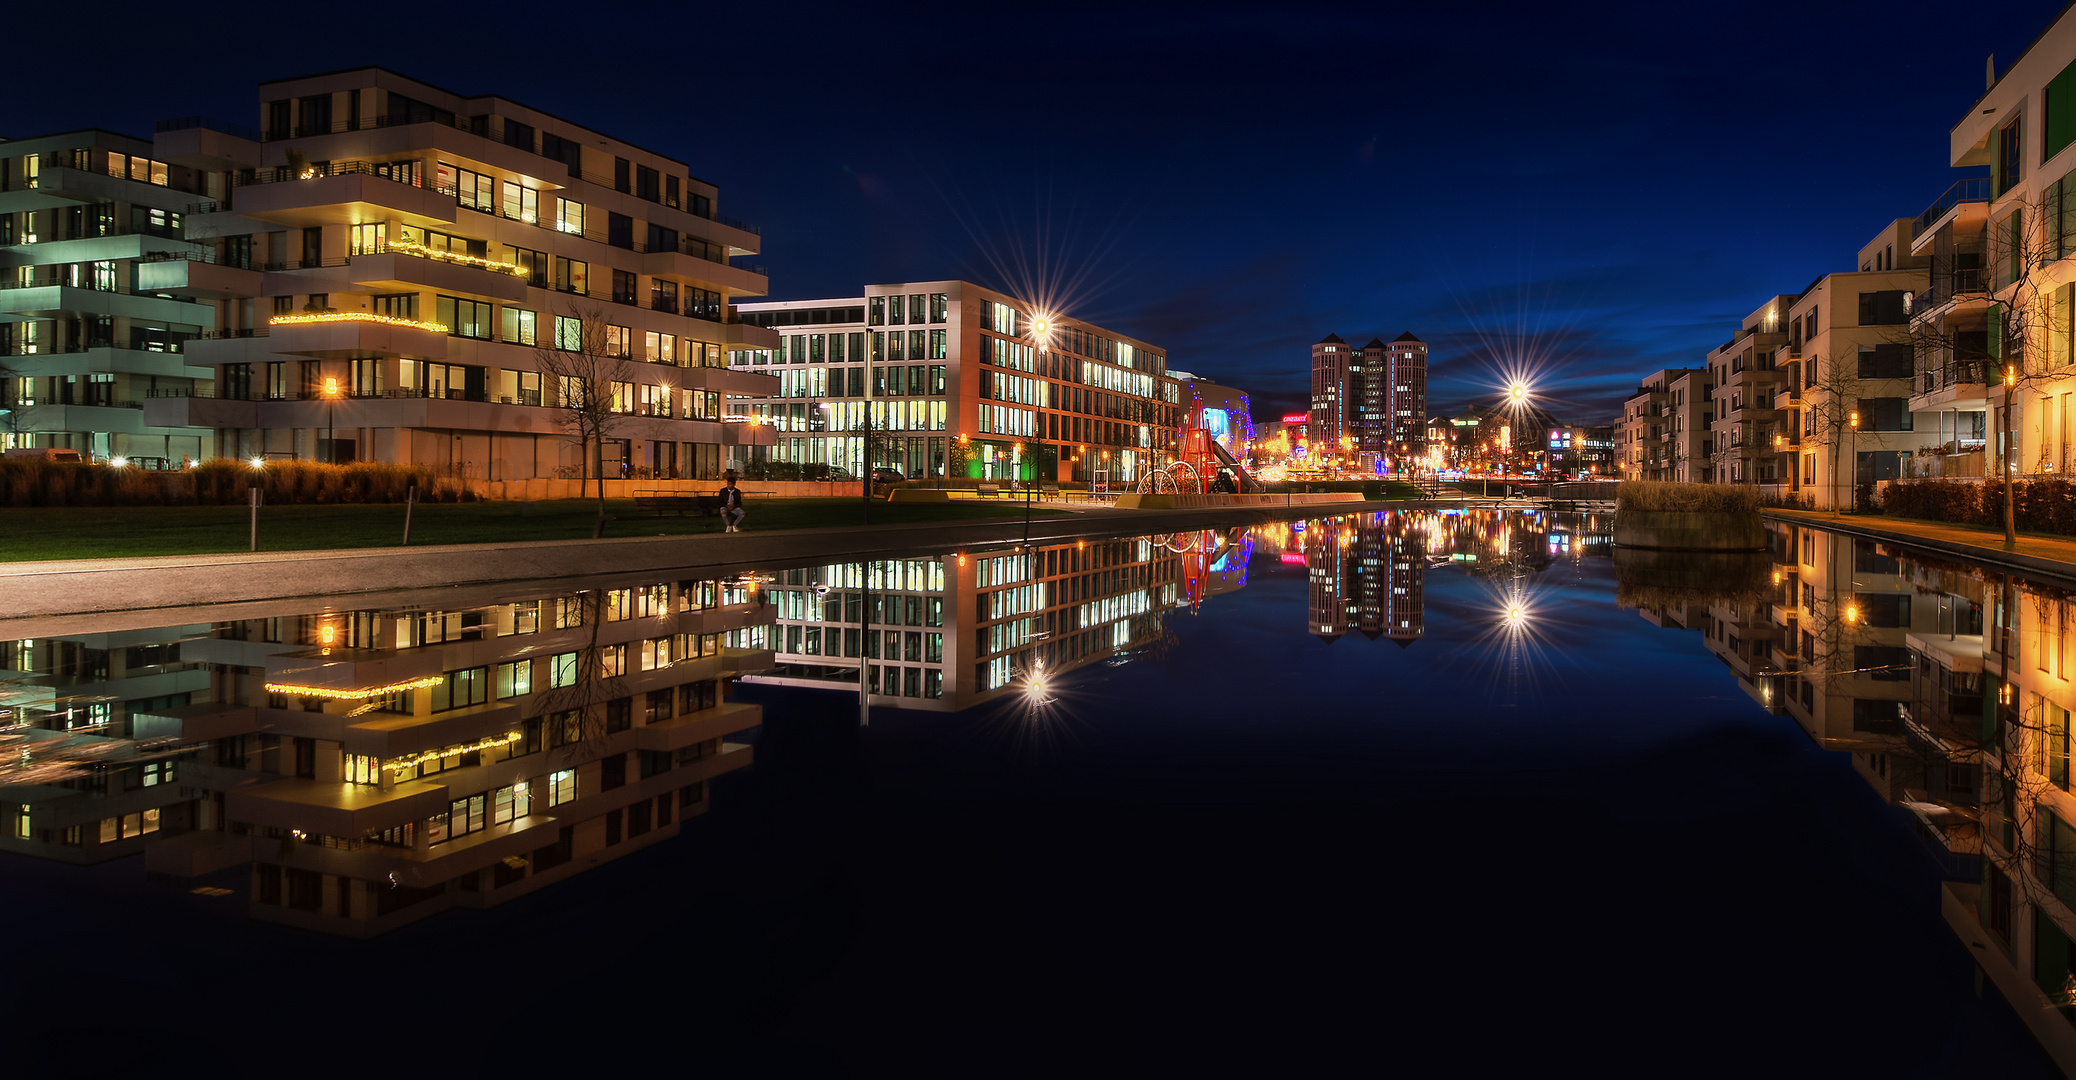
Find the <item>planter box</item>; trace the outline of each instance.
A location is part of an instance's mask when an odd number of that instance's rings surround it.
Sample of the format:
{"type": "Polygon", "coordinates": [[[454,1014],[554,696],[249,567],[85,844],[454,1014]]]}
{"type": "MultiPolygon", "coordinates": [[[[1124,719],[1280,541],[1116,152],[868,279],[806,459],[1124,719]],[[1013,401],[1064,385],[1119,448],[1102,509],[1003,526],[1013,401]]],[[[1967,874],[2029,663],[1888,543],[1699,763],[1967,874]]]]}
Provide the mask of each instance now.
{"type": "Polygon", "coordinates": [[[1613,529],[1614,543],[1618,546],[1674,551],[1753,552],[1766,550],[1764,525],[1758,512],[1724,513],[1669,512],[1647,512],[1624,510],[1617,513],[1613,529]]]}

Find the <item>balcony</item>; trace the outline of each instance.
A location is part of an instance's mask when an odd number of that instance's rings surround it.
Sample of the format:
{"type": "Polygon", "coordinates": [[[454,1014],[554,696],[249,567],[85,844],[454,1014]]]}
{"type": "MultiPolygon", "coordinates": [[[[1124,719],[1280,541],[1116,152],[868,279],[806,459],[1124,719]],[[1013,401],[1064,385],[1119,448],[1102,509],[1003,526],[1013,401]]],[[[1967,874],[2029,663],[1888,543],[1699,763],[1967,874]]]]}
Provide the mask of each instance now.
{"type": "Polygon", "coordinates": [[[226,792],[225,814],[230,820],[265,827],[355,838],[428,818],[449,810],[449,794],[446,785],[424,781],[408,781],[388,790],[369,785],[353,785],[304,779],[285,779],[226,792]]]}
{"type": "Polygon", "coordinates": [[[655,277],[718,291],[730,296],[765,296],[769,293],[768,279],[760,268],[737,267],[726,263],[713,261],[678,250],[648,251],[642,258],[642,272],[655,277]]]}
{"type": "Polygon", "coordinates": [[[723,702],[715,707],[681,715],[667,721],[641,726],[636,729],[636,747],[643,750],[672,752],[711,739],[721,738],[759,725],[762,721],[761,706],[737,702],[723,702]]]}
{"type": "Polygon", "coordinates": [[[1904,463],[1906,477],[1926,479],[1982,479],[1985,475],[1985,455],[1981,449],[1971,451],[1938,453],[1920,453],[1907,458],[1904,463]]]}
{"type": "Polygon", "coordinates": [[[1990,194],[1990,180],[1986,176],[1959,180],[1932,202],[1913,223],[1913,254],[1918,254],[1916,240],[1934,233],[1947,222],[1949,215],[1958,217],[1964,206],[1986,215],[1990,194]]]}
{"type": "Polygon", "coordinates": [[[725,327],[725,344],[732,350],[748,349],[775,350],[780,348],[782,335],[775,329],[742,322],[728,322],[725,327]]]}
{"type": "Polygon", "coordinates": [[[136,291],[142,293],[166,292],[213,300],[242,299],[260,296],[261,275],[259,271],[218,264],[195,258],[174,257],[142,262],[136,266],[136,291]]]}
{"type": "Polygon", "coordinates": [[[1951,361],[1919,373],[1913,383],[1910,407],[1913,412],[1949,409],[1964,411],[1978,411],[1987,408],[1987,391],[1990,384],[1990,362],[1986,360],[1951,361]]]}
{"type": "Polygon", "coordinates": [[[260,170],[255,181],[233,189],[232,207],[239,216],[291,227],[352,224],[396,218],[413,225],[446,225],[455,221],[458,205],[454,196],[392,178],[377,170],[388,168],[368,161],[332,162],[306,177],[290,175],[287,169],[260,170]]]}
{"type": "Polygon", "coordinates": [[[446,359],[448,338],[444,328],[436,324],[389,318],[361,312],[339,312],[277,317],[270,325],[271,352],[326,359],[360,359],[396,356],[436,360],[446,359]]]}
{"type": "Polygon", "coordinates": [[[527,300],[528,280],[491,261],[454,257],[429,249],[414,251],[394,249],[380,253],[357,255],[348,260],[347,275],[354,286],[387,291],[411,291],[426,289],[518,303],[527,300]]]}

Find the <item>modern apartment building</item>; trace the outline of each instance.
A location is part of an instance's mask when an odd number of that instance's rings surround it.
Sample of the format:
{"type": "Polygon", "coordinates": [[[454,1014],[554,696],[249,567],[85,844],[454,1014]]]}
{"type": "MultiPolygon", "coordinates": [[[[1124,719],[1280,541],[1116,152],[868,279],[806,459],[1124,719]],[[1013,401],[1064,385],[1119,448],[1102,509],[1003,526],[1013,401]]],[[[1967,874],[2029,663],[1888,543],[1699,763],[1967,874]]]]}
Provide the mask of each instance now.
{"type": "Polygon", "coordinates": [[[1332,333],[1313,346],[1312,365],[1311,430],[1318,454],[1362,461],[1385,459],[1400,469],[1426,459],[1427,427],[1426,402],[1427,346],[1409,331],[1387,344],[1377,337],[1357,350],[1332,333]]]}
{"type": "MultiPolygon", "coordinates": [[[[181,422],[146,421],[143,404],[150,397],[208,388],[215,371],[183,354],[185,343],[218,327],[212,298],[238,275],[207,276],[218,267],[205,267],[196,291],[162,296],[150,288],[161,276],[209,253],[186,239],[185,214],[200,195],[223,185],[223,176],[158,159],[152,142],[97,129],[0,142],[0,449],[65,447],[92,459],[125,458],[143,466],[173,466],[214,453],[215,431],[181,422]]],[[[244,284],[257,285],[258,274],[246,273],[244,284]]]]}
{"type": "Polygon", "coordinates": [[[1786,387],[1786,375],[1776,367],[1776,351],[1787,341],[1786,312],[1794,296],[1775,296],[1745,317],[1731,340],[1709,352],[1706,363],[1711,394],[1710,409],[1711,476],[1725,483],[1775,483],[1781,470],[1782,452],[1774,436],[1788,433],[1777,398],[1786,387]]]}
{"type": "Polygon", "coordinates": [[[1646,378],[1624,404],[1623,420],[1616,432],[1619,478],[1656,481],[1707,482],[1713,478],[1713,438],[1712,375],[1708,369],[1666,369],[1646,378]]]}
{"type": "Polygon", "coordinates": [[[1006,294],[959,280],[868,285],[862,297],[743,304],[743,322],[774,333],[772,345],[735,354],[736,370],[774,379],[769,389],[730,406],[739,418],[776,432],[774,444],[758,451],[774,460],[842,468],[857,476],[868,468],[891,468],[910,478],[1033,479],[1129,484],[1173,456],[1182,400],[1163,348],[1096,325],[1042,310],[1006,294]]]}
{"type": "Polygon", "coordinates": [[[1794,299],[1788,310],[1787,343],[1777,347],[1777,368],[1786,378],[1776,382],[1775,453],[1799,458],[1799,470],[1780,470],[1773,482],[1781,492],[1800,495],[1820,508],[1850,505],[1856,492],[1906,475],[1912,458],[1926,442],[1939,418],[1917,416],[1912,405],[1915,348],[1909,326],[1911,297],[1927,283],[1927,258],[1908,253],[1911,219],[1890,222],[1861,249],[1856,265],[1865,269],[1825,275],[1794,299]]]}
{"type": "Polygon", "coordinates": [[[12,261],[1,343],[31,382],[9,382],[26,439],[93,453],[164,460],[225,455],[423,463],[464,479],[503,480],[579,475],[586,468],[557,408],[586,380],[613,399],[602,452],[607,476],[709,477],[771,434],[726,420],[729,393],[770,393],[771,378],[728,364],[730,350],[774,346],[772,333],[734,320],[733,301],[766,293],[764,273],[730,261],[759,251],[757,232],[718,214],[719,190],[670,158],[500,97],[458,95],[377,67],[262,83],[257,128],[193,119],[165,121],[151,143],[92,133],[0,144],[8,190],[0,196],[0,257],[12,261]]]}
{"type": "Polygon", "coordinates": [[[73,634],[8,643],[12,662],[33,682],[57,686],[84,670],[112,689],[143,678],[189,689],[130,704],[110,724],[72,727],[60,700],[32,711],[8,739],[33,741],[38,772],[11,771],[0,795],[6,850],[87,863],[143,850],[147,870],[178,880],[244,870],[253,917],[346,936],[370,936],[449,908],[493,906],[675,834],[679,823],[706,810],[708,781],[750,763],[751,751],[728,738],[761,722],[760,708],[726,700],[726,680],[771,663],[761,644],[771,613],[755,580],[657,580],[644,576],[565,590],[516,592],[506,585],[450,590],[431,608],[413,593],[393,604],[309,611],[292,602],[248,606],[214,622],[124,636],[73,634]],[[123,669],[107,666],[128,636],[123,669]]]}

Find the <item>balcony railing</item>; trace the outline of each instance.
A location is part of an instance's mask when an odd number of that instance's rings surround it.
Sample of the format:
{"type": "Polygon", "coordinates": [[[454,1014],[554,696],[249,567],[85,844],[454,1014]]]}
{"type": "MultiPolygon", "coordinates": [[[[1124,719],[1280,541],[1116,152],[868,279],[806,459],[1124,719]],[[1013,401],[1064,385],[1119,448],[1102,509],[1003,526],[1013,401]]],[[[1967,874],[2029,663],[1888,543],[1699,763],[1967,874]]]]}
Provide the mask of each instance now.
{"type": "Polygon", "coordinates": [[[1920,235],[1942,216],[1963,202],[1988,202],[1990,194],[1989,177],[1980,177],[1959,180],[1932,202],[1913,224],[1912,239],[1920,235]]]}
{"type": "Polygon", "coordinates": [[[1983,360],[1950,361],[1941,366],[1923,371],[1919,376],[1919,394],[1930,394],[1946,388],[1966,385],[1985,386],[1990,380],[1990,362],[1983,360]]]}

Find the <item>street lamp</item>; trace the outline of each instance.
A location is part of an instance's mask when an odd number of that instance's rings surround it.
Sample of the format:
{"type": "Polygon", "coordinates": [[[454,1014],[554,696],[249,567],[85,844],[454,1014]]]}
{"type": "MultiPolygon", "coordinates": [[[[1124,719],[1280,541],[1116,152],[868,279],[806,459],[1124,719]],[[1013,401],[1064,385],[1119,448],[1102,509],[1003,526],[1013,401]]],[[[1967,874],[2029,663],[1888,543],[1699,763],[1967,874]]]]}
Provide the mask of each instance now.
{"type": "MultiPolygon", "coordinates": [[[[1848,417],[1849,435],[1849,451],[1852,461],[1852,477],[1849,492],[1857,511],[1857,434],[1861,422],[1860,413],[1856,410],[1851,410],[1848,417]]],[[[1834,515],[1837,511],[1837,503],[1834,499],[1834,515]]]]}
{"type": "MultiPolygon", "coordinates": [[[[1029,335],[1034,352],[1034,366],[1038,366],[1041,385],[1049,386],[1044,373],[1044,354],[1049,350],[1054,328],[1053,316],[1039,312],[1033,316],[1029,326],[1029,335]]],[[[1042,410],[1034,413],[1036,426],[1035,452],[1032,464],[1032,478],[1026,494],[1026,539],[1028,539],[1035,490],[1039,481],[1046,441],[1045,414],[1042,410]]]]}
{"type": "Polygon", "coordinates": [[[325,460],[330,463],[336,463],[335,423],[335,405],[340,392],[338,381],[335,377],[325,377],[322,394],[327,402],[327,452],[325,460]]]}

